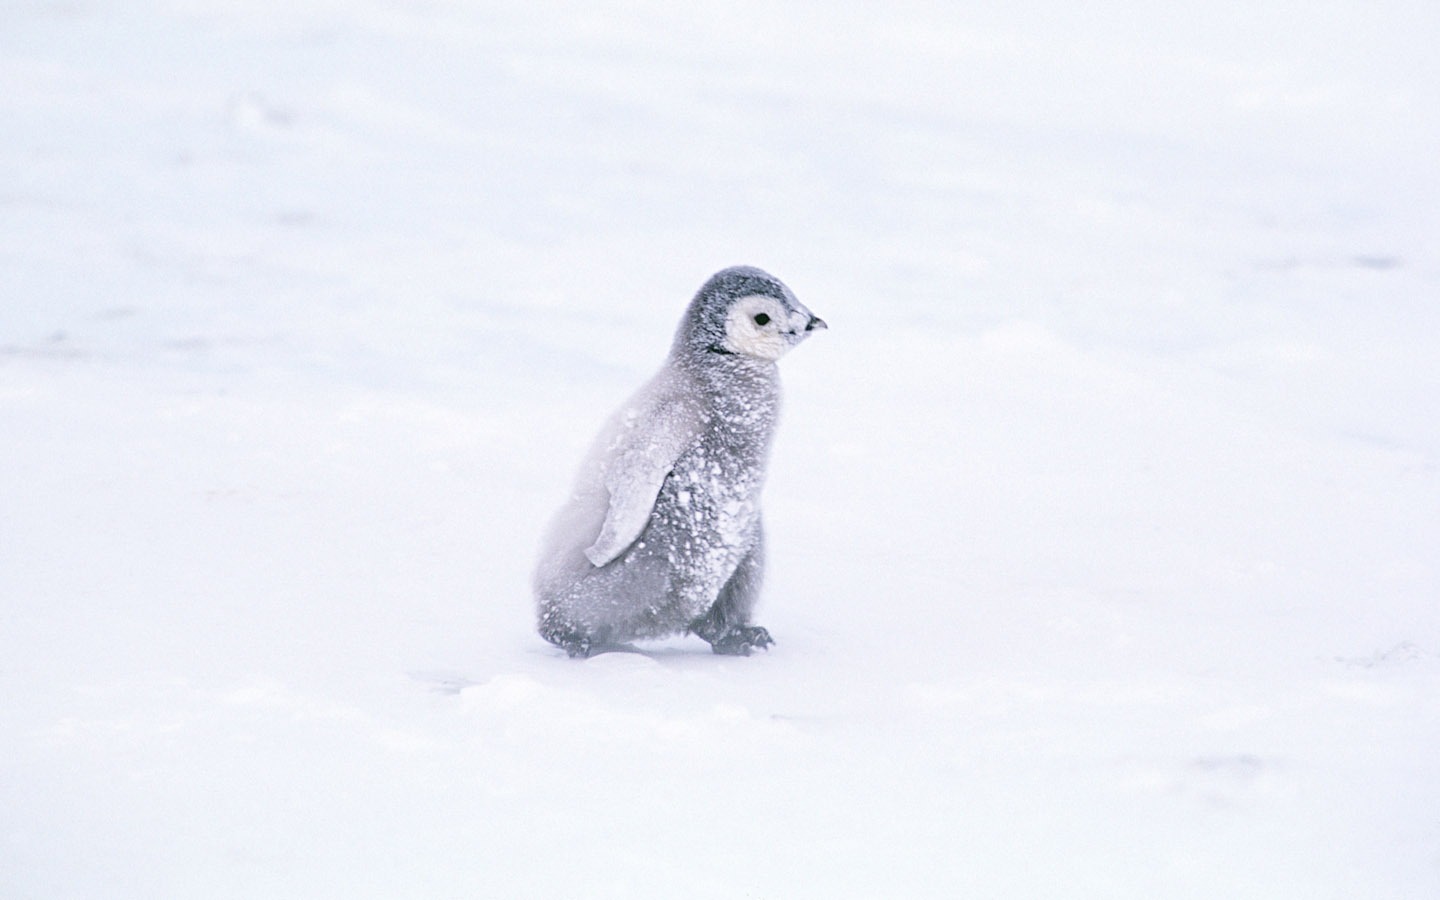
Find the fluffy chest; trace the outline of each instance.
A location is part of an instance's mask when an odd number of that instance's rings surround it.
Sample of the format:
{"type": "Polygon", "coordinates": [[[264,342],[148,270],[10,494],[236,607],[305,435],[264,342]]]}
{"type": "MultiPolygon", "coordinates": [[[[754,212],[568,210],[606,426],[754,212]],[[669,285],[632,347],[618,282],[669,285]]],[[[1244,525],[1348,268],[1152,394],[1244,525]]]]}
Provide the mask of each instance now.
{"type": "Polygon", "coordinates": [[[741,403],[723,402],[711,409],[701,432],[677,461],[664,486],[656,511],[692,534],[709,536],[718,543],[734,547],[746,543],[759,517],[759,502],[776,414],[774,399],[761,397],[741,403]]]}

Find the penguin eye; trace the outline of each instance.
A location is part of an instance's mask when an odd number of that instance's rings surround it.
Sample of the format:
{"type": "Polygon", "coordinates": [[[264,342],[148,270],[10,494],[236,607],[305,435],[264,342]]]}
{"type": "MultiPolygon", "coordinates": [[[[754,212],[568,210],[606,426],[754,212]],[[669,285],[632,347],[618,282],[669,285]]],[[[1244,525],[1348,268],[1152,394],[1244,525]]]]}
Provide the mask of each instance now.
{"type": "Polygon", "coordinates": [[[770,322],[770,317],[764,313],[758,313],[753,318],[754,323],[758,326],[764,326],[770,322]]]}

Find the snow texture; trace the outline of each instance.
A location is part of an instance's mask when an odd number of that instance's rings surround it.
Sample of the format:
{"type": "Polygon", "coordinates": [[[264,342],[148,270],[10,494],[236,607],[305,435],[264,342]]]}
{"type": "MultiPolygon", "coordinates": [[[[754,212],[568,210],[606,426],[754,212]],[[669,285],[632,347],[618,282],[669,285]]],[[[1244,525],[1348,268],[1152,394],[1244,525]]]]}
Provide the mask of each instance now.
{"type": "Polygon", "coordinates": [[[437,3],[390,0],[13,0],[0,11],[0,798],[0,895],[8,898],[941,897],[1431,900],[1440,894],[1440,169],[1440,12],[1432,2],[1071,3],[826,5],[793,2],[437,3]],[[693,635],[572,661],[536,636],[529,578],[542,533],[606,413],[659,366],[682,299],[709,273],[740,261],[777,273],[832,326],[784,364],[787,398],[764,489],[768,562],[761,609],[776,646],[745,660],[718,656],[693,635]]]}

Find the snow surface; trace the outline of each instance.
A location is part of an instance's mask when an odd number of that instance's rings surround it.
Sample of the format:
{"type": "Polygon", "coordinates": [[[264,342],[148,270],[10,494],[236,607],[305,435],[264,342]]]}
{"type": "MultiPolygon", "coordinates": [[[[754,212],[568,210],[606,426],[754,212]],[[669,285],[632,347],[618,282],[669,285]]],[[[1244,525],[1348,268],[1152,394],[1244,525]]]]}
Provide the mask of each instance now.
{"type": "Polygon", "coordinates": [[[1429,2],[1068,3],[825,5],[783,1],[456,4],[393,0],[11,0],[0,11],[0,839],[0,896],[7,898],[625,897],[1432,898],[1440,895],[1440,89],[1440,8],[1429,2]],[[781,362],[788,396],[765,499],[771,563],[759,617],[778,645],[751,659],[718,658],[695,637],[574,662],[535,636],[527,581],[540,533],[598,424],[662,359],[685,301],[712,271],[738,262],[769,268],[832,328],[781,362]]]}

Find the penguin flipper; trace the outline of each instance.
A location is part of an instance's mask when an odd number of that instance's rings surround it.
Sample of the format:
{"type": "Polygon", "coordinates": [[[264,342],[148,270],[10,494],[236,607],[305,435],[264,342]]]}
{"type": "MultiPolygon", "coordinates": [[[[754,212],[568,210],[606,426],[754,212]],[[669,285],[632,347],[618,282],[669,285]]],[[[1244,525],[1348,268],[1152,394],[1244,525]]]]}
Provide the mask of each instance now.
{"type": "Polygon", "coordinates": [[[605,474],[604,483],[610,497],[604,521],[594,543],[584,550],[585,557],[598,568],[617,558],[639,537],[649,520],[661,488],[681,454],[700,432],[696,418],[684,403],[659,405],[644,416],[648,426],[629,429],[605,474]]]}

